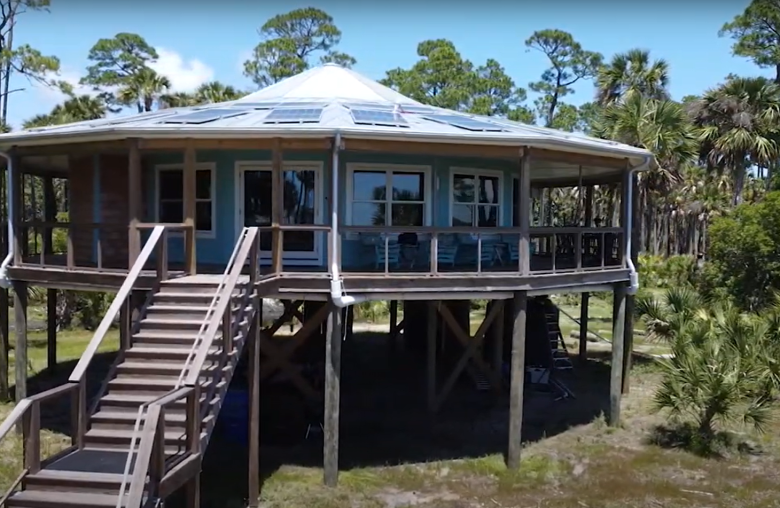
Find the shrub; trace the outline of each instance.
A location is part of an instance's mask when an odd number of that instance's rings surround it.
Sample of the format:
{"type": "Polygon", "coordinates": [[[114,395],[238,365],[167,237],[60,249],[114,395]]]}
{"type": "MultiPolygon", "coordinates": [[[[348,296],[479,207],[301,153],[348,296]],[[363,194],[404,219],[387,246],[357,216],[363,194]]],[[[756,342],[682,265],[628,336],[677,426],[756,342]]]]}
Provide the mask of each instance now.
{"type": "Polygon", "coordinates": [[[697,284],[699,276],[699,270],[695,257],[687,255],[678,255],[665,257],[641,254],[639,260],[639,273],[642,286],[654,288],[668,288],[682,286],[693,286],[697,284]]]}
{"type": "Polygon", "coordinates": [[[708,261],[705,267],[700,288],[703,294],[712,298],[730,297],[741,308],[747,310],[756,310],[764,308],[772,303],[774,291],[780,289],[780,192],[769,192],[761,202],[740,205],[728,216],[715,219],[708,230],[709,238],[708,261]]]}

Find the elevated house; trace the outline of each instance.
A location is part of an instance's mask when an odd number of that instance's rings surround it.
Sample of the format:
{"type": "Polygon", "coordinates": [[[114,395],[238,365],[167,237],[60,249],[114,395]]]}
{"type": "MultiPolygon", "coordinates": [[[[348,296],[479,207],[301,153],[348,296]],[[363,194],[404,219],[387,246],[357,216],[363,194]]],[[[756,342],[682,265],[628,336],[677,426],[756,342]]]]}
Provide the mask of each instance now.
{"type": "MultiPolygon", "coordinates": [[[[14,286],[17,408],[0,427],[0,439],[20,423],[26,436],[25,473],[2,501],[11,506],[136,506],[163,498],[184,486],[191,506],[198,506],[200,462],[240,355],[249,354],[250,418],[250,500],[258,491],[258,389],[267,372],[286,368],[293,352],[314,328],[325,322],[325,389],[318,394],[302,376],[290,373],[297,388],[324,404],[325,483],[335,484],[337,476],[340,348],[345,309],[365,300],[401,300],[423,318],[430,367],[435,365],[437,326],[449,328],[451,337],[463,346],[463,359],[441,389],[430,372],[427,389],[430,410],[436,410],[467,362],[501,391],[502,340],[511,343],[509,467],[518,466],[528,297],[552,293],[615,291],[615,306],[611,419],[618,420],[625,340],[630,341],[631,326],[624,328],[626,299],[638,285],[631,257],[632,175],[655,164],[650,153],[630,146],[491,117],[479,117],[420,104],[355,72],[328,63],[233,102],[163,110],[0,135],[0,155],[8,161],[9,253],[0,269],[4,284],[14,286]],[[114,301],[66,385],[26,398],[26,287],[116,292],[114,301]],[[73,446],[54,457],[40,457],[40,403],[61,396],[73,397],[73,446]],[[543,188],[578,187],[583,214],[572,224],[551,224],[547,218],[543,188]],[[107,331],[119,319],[120,355],[100,387],[88,388],[86,374],[107,331]],[[593,226],[592,186],[609,184],[622,189],[620,221],[593,226]],[[473,335],[448,303],[480,298],[492,301],[483,326],[473,335]],[[44,178],[44,217],[29,217],[21,189],[25,174],[44,178]],[[54,213],[51,178],[67,178],[69,194],[66,223],[54,213]],[[273,342],[273,333],[293,315],[305,322],[290,347],[273,342]],[[286,314],[264,329],[261,298],[284,300],[286,314]],[[494,342],[489,360],[477,354],[477,344],[494,342]],[[303,302],[320,303],[313,312],[299,312],[303,302]],[[501,322],[505,331],[487,334],[490,325],[501,322]]],[[[56,361],[56,332],[51,332],[49,357],[56,361]]]]}

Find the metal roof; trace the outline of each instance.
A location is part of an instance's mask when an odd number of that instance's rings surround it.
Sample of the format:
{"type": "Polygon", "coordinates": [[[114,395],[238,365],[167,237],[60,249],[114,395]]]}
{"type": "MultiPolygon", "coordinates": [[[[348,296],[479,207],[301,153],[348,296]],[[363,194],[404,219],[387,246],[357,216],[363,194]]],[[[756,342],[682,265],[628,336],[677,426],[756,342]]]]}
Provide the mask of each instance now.
{"type": "Polygon", "coordinates": [[[471,144],[545,147],[617,157],[627,157],[638,163],[652,155],[648,151],[616,142],[511,121],[495,117],[486,117],[428,106],[410,99],[352,70],[333,64],[326,64],[311,69],[235,101],[189,107],[164,109],[158,111],[24,130],[0,135],[0,146],[6,147],[103,139],[119,139],[129,137],[191,137],[195,138],[296,137],[324,137],[340,132],[343,137],[471,144]]]}

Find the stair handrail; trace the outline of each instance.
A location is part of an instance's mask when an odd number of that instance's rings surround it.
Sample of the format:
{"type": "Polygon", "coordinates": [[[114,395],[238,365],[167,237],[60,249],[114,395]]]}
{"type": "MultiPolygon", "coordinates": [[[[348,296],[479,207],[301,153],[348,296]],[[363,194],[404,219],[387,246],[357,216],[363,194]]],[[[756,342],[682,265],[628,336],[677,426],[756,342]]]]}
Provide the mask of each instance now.
{"type": "Polygon", "coordinates": [[[244,227],[237,240],[228,262],[223,273],[218,286],[208,308],[192,346],[186,358],[180,374],[175,386],[176,389],[180,388],[191,363],[194,359],[203,335],[212,319],[213,312],[217,306],[220,299],[222,290],[223,290],[241,248],[248,234],[249,228],[244,227]]]}
{"type": "MultiPolygon", "coordinates": [[[[197,353],[184,380],[184,385],[189,386],[197,385],[201,370],[218,330],[222,323],[222,317],[232,302],[232,295],[247,259],[258,239],[258,227],[245,228],[246,232],[233,264],[225,279],[221,294],[217,293],[217,307],[214,314],[221,319],[210,319],[208,327],[203,335],[196,340],[200,343],[197,349],[197,353]]],[[[256,263],[257,259],[252,259],[251,263],[256,263]]],[[[222,340],[228,340],[224,336],[222,340]]]]}
{"type": "MultiPolygon", "coordinates": [[[[559,306],[557,306],[559,312],[563,314],[576,324],[581,326],[581,322],[577,319],[572,316],[565,311],[559,306]]],[[[611,341],[605,338],[599,334],[594,331],[590,330],[587,332],[592,334],[596,337],[604,342],[611,344],[611,341]]],[[[580,337],[580,340],[586,340],[587,338],[580,337]]]]}
{"type": "Polygon", "coordinates": [[[151,255],[165,231],[165,226],[159,225],[154,227],[148,239],[108,309],[81,357],[69,377],[70,382],[80,383],[86,371],[125,302],[130,295],[151,255]]]}

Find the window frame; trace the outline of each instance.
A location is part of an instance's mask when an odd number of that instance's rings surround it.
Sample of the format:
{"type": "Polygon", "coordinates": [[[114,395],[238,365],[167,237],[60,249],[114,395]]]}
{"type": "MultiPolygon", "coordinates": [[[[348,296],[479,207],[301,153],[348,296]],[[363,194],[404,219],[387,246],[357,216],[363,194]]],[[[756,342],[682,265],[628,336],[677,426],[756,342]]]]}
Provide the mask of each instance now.
{"type": "Polygon", "coordinates": [[[432,181],[432,166],[426,165],[388,164],[354,163],[347,163],[346,168],[346,176],[347,180],[345,206],[345,225],[353,226],[352,215],[353,203],[385,203],[386,208],[385,215],[391,223],[375,227],[393,227],[392,222],[392,204],[423,204],[423,227],[432,225],[433,196],[432,181]],[[386,191],[391,190],[392,180],[390,176],[394,173],[423,173],[423,201],[393,201],[391,192],[386,192],[386,199],[382,201],[364,200],[355,200],[354,189],[354,173],[363,172],[385,172],[386,191]]]}
{"type": "MultiPolygon", "coordinates": [[[[504,223],[505,189],[504,184],[504,173],[500,170],[486,169],[469,167],[451,166],[450,169],[448,197],[449,205],[449,226],[453,228],[453,211],[455,205],[488,206],[497,206],[498,210],[497,215],[497,223],[495,227],[502,227],[504,223]],[[498,182],[498,187],[497,191],[498,199],[498,203],[494,204],[479,204],[477,193],[475,193],[475,201],[471,203],[463,203],[455,201],[454,192],[454,179],[456,174],[462,174],[475,177],[476,178],[481,176],[488,177],[497,178],[498,182]]],[[[476,228],[479,227],[490,227],[488,226],[480,226],[473,223],[470,227],[476,228]]]]}
{"type": "MultiPolygon", "coordinates": [[[[216,187],[217,183],[216,174],[216,164],[212,162],[200,162],[195,164],[195,171],[209,171],[211,182],[210,188],[211,192],[210,199],[198,198],[196,193],[195,197],[196,207],[198,202],[211,202],[211,230],[196,230],[196,238],[215,239],[217,235],[217,196],[216,187]]],[[[183,177],[184,163],[177,163],[175,164],[159,164],[154,166],[155,189],[154,204],[154,216],[156,222],[160,222],[160,194],[161,189],[160,180],[161,172],[176,170],[181,171],[183,177]]],[[[168,235],[177,236],[182,236],[183,232],[172,232],[168,235]]],[[[182,208],[184,205],[184,201],[182,196],[182,208]]]]}

